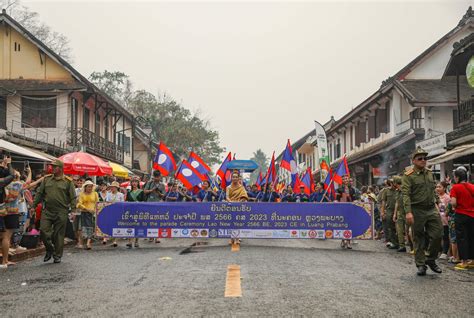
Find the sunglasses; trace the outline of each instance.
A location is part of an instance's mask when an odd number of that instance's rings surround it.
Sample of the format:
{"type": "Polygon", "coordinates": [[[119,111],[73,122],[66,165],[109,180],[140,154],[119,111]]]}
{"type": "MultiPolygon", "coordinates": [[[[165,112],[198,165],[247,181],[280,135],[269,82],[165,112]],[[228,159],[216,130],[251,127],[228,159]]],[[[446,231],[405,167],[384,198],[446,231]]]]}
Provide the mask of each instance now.
{"type": "Polygon", "coordinates": [[[416,160],[421,161],[427,161],[427,157],[417,157],[416,160]]]}

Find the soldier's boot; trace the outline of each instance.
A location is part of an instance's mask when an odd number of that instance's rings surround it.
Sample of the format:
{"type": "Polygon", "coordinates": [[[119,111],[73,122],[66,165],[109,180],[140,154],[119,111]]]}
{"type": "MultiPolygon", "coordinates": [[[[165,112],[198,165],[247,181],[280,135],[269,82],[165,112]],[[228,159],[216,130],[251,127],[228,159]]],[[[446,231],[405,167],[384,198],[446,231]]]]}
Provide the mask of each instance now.
{"type": "Polygon", "coordinates": [[[433,260],[429,261],[427,259],[426,264],[433,272],[440,274],[441,272],[442,274],[442,270],[437,263],[433,260]]]}
{"type": "Polygon", "coordinates": [[[416,267],[418,268],[417,275],[420,276],[425,276],[426,274],[427,267],[425,265],[421,265],[416,267]]]}

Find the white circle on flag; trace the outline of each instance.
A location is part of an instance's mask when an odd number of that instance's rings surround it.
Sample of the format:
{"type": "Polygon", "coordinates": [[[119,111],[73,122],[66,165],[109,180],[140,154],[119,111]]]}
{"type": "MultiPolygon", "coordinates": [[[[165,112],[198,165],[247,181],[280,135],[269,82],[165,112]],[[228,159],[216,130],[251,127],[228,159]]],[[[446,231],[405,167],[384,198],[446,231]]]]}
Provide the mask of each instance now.
{"type": "Polygon", "coordinates": [[[167,158],[168,157],[164,154],[160,154],[158,158],[158,164],[164,164],[162,163],[166,162],[167,158]]]}
{"type": "Polygon", "coordinates": [[[200,166],[199,162],[195,161],[194,161],[191,163],[192,167],[196,168],[200,166]]]}
{"type": "Polygon", "coordinates": [[[296,160],[291,160],[290,163],[290,168],[292,172],[295,171],[297,171],[297,165],[295,161],[296,160]]]}
{"type": "Polygon", "coordinates": [[[193,173],[190,169],[186,168],[185,167],[182,171],[182,174],[186,177],[188,177],[192,175],[193,173]]]}

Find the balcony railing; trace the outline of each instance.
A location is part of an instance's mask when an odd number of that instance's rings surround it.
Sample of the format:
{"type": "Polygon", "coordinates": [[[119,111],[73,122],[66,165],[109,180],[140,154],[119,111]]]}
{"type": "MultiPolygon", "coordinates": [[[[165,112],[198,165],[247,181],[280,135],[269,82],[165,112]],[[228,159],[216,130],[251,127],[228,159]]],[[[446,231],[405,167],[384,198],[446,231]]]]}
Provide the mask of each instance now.
{"type": "Polygon", "coordinates": [[[395,126],[395,134],[398,135],[403,133],[411,129],[416,130],[414,131],[419,130],[424,128],[423,125],[423,118],[411,118],[400,123],[395,126]]]}
{"type": "Polygon", "coordinates": [[[458,108],[459,120],[459,124],[457,125],[461,126],[467,124],[468,124],[473,121],[474,117],[474,99],[472,99],[461,103],[460,104],[458,108]]]}
{"type": "Polygon", "coordinates": [[[120,146],[113,143],[102,137],[95,134],[95,133],[83,128],[78,128],[70,130],[70,144],[77,150],[83,149],[100,157],[108,160],[112,160],[118,162],[123,163],[124,157],[124,149],[120,146]]]}
{"type": "Polygon", "coordinates": [[[461,103],[458,108],[458,114],[459,122],[457,126],[453,131],[446,134],[446,140],[449,148],[450,147],[467,142],[472,142],[474,139],[474,99],[472,99],[461,103]]]}

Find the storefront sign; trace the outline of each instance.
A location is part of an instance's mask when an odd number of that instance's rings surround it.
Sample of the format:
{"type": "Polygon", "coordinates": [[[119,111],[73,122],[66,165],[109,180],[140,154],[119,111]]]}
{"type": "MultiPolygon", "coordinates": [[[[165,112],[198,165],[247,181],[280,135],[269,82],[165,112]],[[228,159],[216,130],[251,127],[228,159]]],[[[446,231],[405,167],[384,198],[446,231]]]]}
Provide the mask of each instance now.
{"type": "Polygon", "coordinates": [[[367,203],[232,203],[220,202],[213,203],[99,203],[97,207],[97,234],[116,237],[161,238],[288,238],[312,239],[317,238],[340,239],[373,239],[372,205],[367,203]]]}
{"type": "Polygon", "coordinates": [[[319,160],[318,165],[321,170],[321,181],[324,181],[329,171],[327,170],[331,161],[329,157],[327,142],[327,138],[325,130],[323,126],[319,122],[315,121],[315,128],[317,143],[318,156],[319,160]]]}
{"type": "Polygon", "coordinates": [[[443,134],[421,141],[417,142],[415,146],[420,147],[428,152],[429,157],[430,157],[444,153],[446,150],[446,136],[443,132],[443,134]]]}

